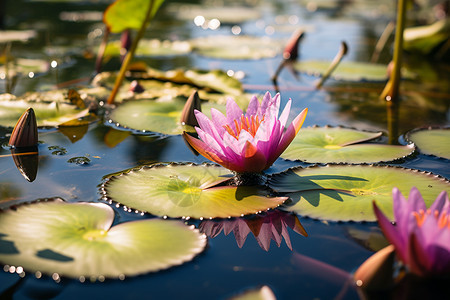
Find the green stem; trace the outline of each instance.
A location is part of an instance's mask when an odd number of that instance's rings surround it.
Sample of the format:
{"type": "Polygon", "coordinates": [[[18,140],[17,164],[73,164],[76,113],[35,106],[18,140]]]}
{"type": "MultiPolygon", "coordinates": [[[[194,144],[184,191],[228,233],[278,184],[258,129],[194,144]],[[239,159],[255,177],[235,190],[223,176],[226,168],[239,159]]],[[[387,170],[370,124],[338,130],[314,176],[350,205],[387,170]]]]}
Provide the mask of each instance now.
{"type": "Polygon", "coordinates": [[[320,79],[315,85],[316,89],[320,89],[324,83],[330,76],[337,67],[343,58],[347,53],[348,52],[348,48],[347,44],[343,41],[342,40],[340,49],[326,71],[325,71],[323,75],[320,79]]]}
{"type": "Polygon", "coordinates": [[[139,41],[143,36],[148,25],[151,19],[151,14],[154,5],[154,1],[152,0],[149,5],[145,18],[144,22],[139,30],[137,35],[133,41],[130,49],[126,55],[124,60],[122,64],[117,78],[116,79],[115,84],[111,93],[107,101],[107,104],[114,104],[115,98],[122,83],[126,72],[134,56],[139,41]]]}
{"type": "Polygon", "coordinates": [[[406,13],[406,0],[398,0],[397,15],[397,20],[395,36],[393,61],[394,65],[393,70],[390,79],[387,84],[380,97],[389,101],[398,101],[399,87],[401,79],[402,54],[403,52],[403,34],[405,25],[406,13]]]}

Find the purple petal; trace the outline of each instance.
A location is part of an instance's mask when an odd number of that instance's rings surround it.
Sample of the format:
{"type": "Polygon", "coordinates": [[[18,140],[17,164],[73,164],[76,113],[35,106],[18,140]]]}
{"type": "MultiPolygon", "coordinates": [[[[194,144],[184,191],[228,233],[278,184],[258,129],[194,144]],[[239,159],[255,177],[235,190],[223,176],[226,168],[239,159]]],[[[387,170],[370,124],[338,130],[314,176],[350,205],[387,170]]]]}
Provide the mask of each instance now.
{"type": "Polygon", "coordinates": [[[403,262],[406,262],[406,258],[407,258],[405,241],[403,237],[399,233],[398,228],[392,225],[390,221],[386,217],[377,206],[375,202],[373,202],[373,206],[374,212],[377,218],[379,226],[380,226],[385,236],[389,241],[389,242],[395,246],[398,255],[403,262]]]}
{"type": "Polygon", "coordinates": [[[248,116],[257,115],[258,111],[259,107],[260,109],[260,105],[259,101],[256,96],[252,96],[250,102],[246,111],[246,116],[248,116]]]}
{"type": "Polygon", "coordinates": [[[220,136],[224,136],[223,135],[226,130],[224,129],[224,125],[228,124],[227,123],[227,119],[223,114],[223,113],[214,108],[212,108],[211,111],[211,119],[215,126],[220,136]]]}
{"type": "Polygon", "coordinates": [[[261,115],[264,115],[266,112],[266,110],[269,106],[272,101],[272,98],[269,92],[266,92],[266,93],[263,98],[260,107],[260,111],[261,115]]]}
{"type": "Polygon", "coordinates": [[[235,130],[236,130],[234,123],[234,120],[238,120],[238,122],[240,118],[243,113],[242,111],[233,99],[229,98],[226,105],[227,123],[229,125],[235,130]]]}
{"type": "Polygon", "coordinates": [[[419,191],[416,187],[412,187],[409,194],[408,199],[408,207],[409,205],[411,211],[417,211],[422,210],[426,211],[426,205],[419,191]]]}
{"type": "Polygon", "coordinates": [[[219,134],[215,124],[205,115],[201,112],[197,110],[194,111],[195,115],[201,129],[205,132],[213,137],[219,142],[221,138],[219,134]]]}
{"type": "Polygon", "coordinates": [[[444,207],[445,204],[449,202],[448,196],[446,192],[447,191],[442,191],[430,207],[431,212],[433,213],[436,211],[441,212],[444,207]]]}
{"type": "Polygon", "coordinates": [[[281,124],[282,127],[281,130],[284,130],[285,125],[286,127],[287,120],[289,116],[291,105],[291,100],[290,98],[279,118],[279,120],[281,124]]]}

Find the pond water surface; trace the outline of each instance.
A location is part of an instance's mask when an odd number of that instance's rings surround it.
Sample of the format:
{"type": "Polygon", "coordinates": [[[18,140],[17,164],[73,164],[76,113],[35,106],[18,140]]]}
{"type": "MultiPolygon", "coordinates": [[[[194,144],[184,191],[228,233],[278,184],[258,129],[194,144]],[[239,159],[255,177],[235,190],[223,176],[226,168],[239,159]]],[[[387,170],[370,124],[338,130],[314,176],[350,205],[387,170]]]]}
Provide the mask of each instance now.
{"type": "MultiPolygon", "coordinates": [[[[88,299],[95,298],[126,299],[225,299],[247,289],[268,285],[279,299],[360,299],[355,289],[347,285],[339,270],[351,273],[373,253],[367,237],[381,233],[376,223],[324,222],[298,216],[308,234],[307,238],[289,229],[292,251],[283,240],[279,248],[273,241],[268,252],[262,249],[251,233],[240,249],[233,234],[209,238],[206,250],[192,261],[166,270],[126,279],[92,283],[64,278],[58,283],[46,276],[40,279],[29,273],[24,278],[0,271],[0,296],[13,299],[88,299]],[[319,268],[320,262],[328,267],[319,268]]],[[[36,180],[27,182],[18,171],[11,157],[0,157],[0,203],[6,199],[30,201],[40,198],[60,197],[70,202],[101,202],[99,187],[106,175],[145,164],[160,162],[205,162],[209,160],[191,153],[181,136],[160,137],[130,134],[116,145],[105,143],[105,135],[116,129],[99,122],[91,125],[83,135],[73,139],[81,132],[64,133],[55,129],[40,129],[39,134],[39,165],[36,180]],[[78,157],[88,158],[85,164],[70,161],[78,157]]],[[[248,1],[243,4],[259,12],[261,17],[228,24],[224,21],[217,30],[203,29],[195,25],[192,19],[173,19],[174,3],[168,1],[146,34],[150,38],[181,39],[220,34],[231,35],[232,26],[239,26],[242,33],[273,38],[282,47],[293,31],[299,27],[305,28],[306,34],[300,47],[301,59],[323,59],[331,61],[338,50],[341,41],[347,41],[350,51],[344,60],[369,62],[378,36],[393,16],[394,4],[390,1],[357,1],[353,4],[314,9],[314,5],[305,1],[248,1]]],[[[108,3],[100,1],[67,3],[6,0],[6,28],[11,29],[36,29],[38,37],[26,43],[13,43],[11,52],[17,56],[60,60],[61,66],[39,77],[19,79],[14,94],[53,88],[77,86],[66,82],[80,79],[84,85],[93,74],[95,61],[88,46],[98,45],[100,38],[91,39],[103,26],[100,19],[83,22],[61,20],[62,13],[85,11],[102,12],[108,3]]],[[[294,107],[292,115],[308,107],[309,113],[303,126],[326,125],[351,127],[385,132],[382,141],[388,141],[389,122],[386,107],[377,97],[385,83],[343,83],[332,79],[326,82],[323,89],[316,91],[312,87],[317,78],[303,73],[297,79],[285,68],[278,79],[283,105],[292,97],[294,107]]],[[[406,57],[406,65],[419,77],[404,82],[397,124],[398,132],[391,132],[391,140],[403,142],[402,135],[409,130],[419,127],[449,125],[450,84],[449,66],[411,55],[406,57]]],[[[167,70],[177,68],[221,69],[244,72],[243,85],[247,92],[261,95],[267,91],[276,93],[271,78],[281,60],[281,53],[274,57],[255,60],[231,60],[210,58],[192,53],[186,55],[166,57],[139,57],[152,67],[167,70]]],[[[449,160],[419,154],[415,155],[391,164],[431,172],[450,179],[449,160]]],[[[266,173],[281,172],[291,167],[309,164],[278,159],[266,173]]],[[[130,213],[114,207],[117,215],[115,222],[152,218],[152,216],[130,213]]],[[[0,128],[0,156],[10,153],[7,144],[11,128],[0,128]]],[[[381,54],[380,63],[386,64],[391,60],[391,49],[389,45],[381,54]]],[[[104,66],[104,70],[119,70],[119,59],[113,59],[104,66]]],[[[190,219],[189,223],[199,226],[200,221],[190,219]]],[[[0,80],[0,93],[5,91],[0,80]]]]}

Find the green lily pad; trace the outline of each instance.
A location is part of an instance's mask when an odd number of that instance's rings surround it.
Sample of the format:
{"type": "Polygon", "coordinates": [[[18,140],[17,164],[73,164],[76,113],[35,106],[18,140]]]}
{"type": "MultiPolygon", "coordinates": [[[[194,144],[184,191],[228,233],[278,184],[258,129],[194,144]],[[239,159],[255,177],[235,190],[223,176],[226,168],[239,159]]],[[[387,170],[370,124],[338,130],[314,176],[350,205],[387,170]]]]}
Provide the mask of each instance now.
{"type": "Polygon", "coordinates": [[[172,164],[168,165],[155,165],[138,169],[116,176],[111,177],[103,186],[104,199],[109,199],[130,208],[148,212],[154,215],[178,218],[182,217],[199,219],[210,218],[220,218],[237,217],[275,208],[285,201],[287,197],[268,197],[267,192],[256,187],[245,186],[216,186],[217,183],[224,182],[232,176],[227,169],[215,165],[172,164]]]}
{"type": "Polygon", "coordinates": [[[117,33],[121,32],[126,29],[140,29],[145,20],[146,14],[148,10],[149,6],[153,1],[153,6],[151,12],[151,18],[155,15],[164,0],[136,0],[132,1],[122,0],[118,0],[113,3],[105,10],[104,17],[104,21],[107,26],[112,33],[117,33]]]}
{"type": "Polygon", "coordinates": [[[9,42],[18,41],[25,42],[37,36],[37,32],[34,30],[2,30],[1,32],[0,39],[0,43],[5,43],[9,42]]]}
{"type": "Polygon", "coordinates": [[[0,243],[10,247],[0,247],[0,261],[4,264],[23,267],[26,271],[39,272],[52,275],[53,279],[63,276],[81,279],[102,280],[106,277],[119,278],[157,271],[189,261],[204,249],[207,239],[197,231],[177,221],[156,219],[149,219],[123,223],[111,227],[114,217],[113,209],[106,204],[98,203],[68,203],[60,201],[52,201],[22,205],[13,210],[7,210],[0,213],[0,243]]]}
{"type": "MultiPolygon", "coordinates": [[[[386,65],[357,62],[352,62],[342,61],[333,72],[331,76],[337,80],[354,81],[384,81],[388,79],[387,72],[387,67],[386,65]]],[[[327,61],[316,61],[313,60],[309,61],[299,61],[294,66],[297,71],[317,76],[321,76],[328,68],[331,62],[327,61]]]]}
{"type": "MultiPolygon", "coordinates": [[[[144,100],[134,101],[128,101],[122,104],[112,111],[109,117],[109,123],[114,123],[120,127],[127,128],[143,132],[151,132],[169,135],[178,135],[183,133],[183,131],[196,132],[192,126],[182,125],[180,121],[182,111],[186,101],[178,98],[171,101],[144,100]]],[[[225,113],[226,107],[222,105],[206,102],[202,103],[202,111],[210,118],[210,109],[213,107],[225,113]]]]}
{"type": "MultiPolygon", "coordinates": [[[[226,5],[212,6],[208,3],[196,4],[174,3],[170,3],[167,7],[167,11],[172,14],[178,19],[191,21],[198,16],[203,16],[205,23],[213,19],[218,18],[220,22],[230,24],[235,24],[247,21],[261,19],[261,12],[253,7],[234,5],[226,5]]],[[[198,24],[199,27],[205,24],[198,24]]]]}
{"type": "Polygon", "coordinates": [[[415,143],[421,153],[432,155],[445,158],[450,160],[450,128],[445,128],[441,129],[435,128],[430,129],[423,129],[410,131],[407,135],[407,139],[415,143]]]}
{"type": "MultiPolygon", "coordinates": [[[[155,57],[166,56],[184,55],[192,51],[190,42],[180,41],[167,41],[169,40],[162,41],[155,39],[141,39],[136,50],[135,55],[136,57],[143,56],[155,57]]],[[[112,56],[120,56],[121,46],[121,41],[113,41],[109,42],[105,50],[104,57],[112,56]]]]}
{"type": "Polygon", "coordinates": [[[284,43],[265,37],[247,36],[231,36],[213,35],[215,36],[200,37],[190,41],[195,52],[201,55],[214,58],[227,59],[248,59],[255,59],[270,58],[274,57],[282,51],[284,43]]]}
{"type": "Polygon", "coordinates": [[[14,127],[17,121],[25,110],[30,107],[34,110],[36,117],[38,126],[56,126],[60,124],[89,114],[87,109],[83,110],[78,109],[75,105],[65,103],[49,102],[29,102],[24,100],[8,101],[0,101],[0,126],[9,127],[14,127]]]}
{"type": "MultiPolygon", "coordinates": [[[[163,71],[149,68],[146,72],[140,72],[129,74],[133,80],[138,80],[145,90],[142,94],[129,93],[129,83],[123,85],[120,97],[126,99],[133,98],[140,99],[159,97],[173,97],[182,95],[189,96],[194,88],[198,90],[201,98],[215,101],[216,97],[222,99],[228,97],[237,98],[236,101],[246,95],[243,91],[242,85],[240,81],[234,77],[230,76],[225,72],[220,70],[183,70],[179,69],[175,70],[163,71]]],[[[97,75],[93,80],[94,86],[104,86],[112,88],[114,84],[117,74],[108,72],[104,72],[97,75]]],[[[246,102],[250,101],[250,97],[246,102]]],[[[242,104],[241,100],[238,104],[242,104]]]]}
{"type": "MultiPolygon", "coordinates": [[[[38,59],[16,58],[13,62],[9,62],[8,67],[8,72],[9,76],[15,76],[20,74],[33,77],[37,74],[47,73],[49,69],[49,62],[45,60],[38,59]]],[[[6,69],[4,65],[0,65],[0,74],[6,74],[6,69]]]]}
{"type": "Polygon", "coordinates": [[[372,201],[376,202],[388,218],[393,219],[392,206],[392,188],[398,187],[406,198],[412,186],[418,187],[428,207],[434,201],[439,193],[444,190],[450,192],[450,185],[448,181],[433,174],[409,169],[383,166],[363,165],[349,165],[345,166],[335,165],[329,165],[325,167],[317,167],[292,169],[272,176],[269,181],[269,186],[276,191],[288,193],[292,200],[284,209],[295,212],[301,215],[324,220],[339,221],[375,221],[376,217],[373,212],[372,201]]]}
{"type": "Polygon", "coordinates": [[[348,128],[334,127],[314,127],[302,129],[289,146],[281,156],[283,158],[293,160],[300,160],[311,163],[370,163],[386,161],[390,161],[407,156],[414,151],[414,145],[400,146],[376,144],[358,144],[379,137],[382,133],[360,131],[348,128]]]}
{"type": "Polygon", "coordinates": [[[429,25],[406,28],[404,31],[404,42],[403,46],[405,50],[413,52],[418,52],[424,54],[429,54],[440,45],[450,38],[450,18],[444,18],[434,23],[429,25]]]}

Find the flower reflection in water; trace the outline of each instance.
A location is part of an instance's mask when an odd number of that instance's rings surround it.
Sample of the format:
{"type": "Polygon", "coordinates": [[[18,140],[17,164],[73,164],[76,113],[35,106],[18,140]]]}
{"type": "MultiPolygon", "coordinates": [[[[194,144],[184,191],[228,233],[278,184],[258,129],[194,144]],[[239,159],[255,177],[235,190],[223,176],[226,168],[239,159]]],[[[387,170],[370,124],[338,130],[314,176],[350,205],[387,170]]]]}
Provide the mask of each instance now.
{"type": "Polygon", "coordinates": [[[291,228],[293,231],[306,237],[308,235],[295,214],[284,212],[277,210],[273,210],[265,213],[244,218],[237,218],[229,220],[210,220],[202,221],[199,226],[199,230],[208,236],[213,238],[220,234],[223,230],[224,234],[227,235],[233,232],[237,243],[240,248],[243,246],[249,233],[253,233],[260,247],[267,251],[269,250],[271,240],[275,241],[278,247],[280,247],[283,237],[287,245],[292,251],[292,247],[287,227],[291,228]]]}

